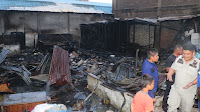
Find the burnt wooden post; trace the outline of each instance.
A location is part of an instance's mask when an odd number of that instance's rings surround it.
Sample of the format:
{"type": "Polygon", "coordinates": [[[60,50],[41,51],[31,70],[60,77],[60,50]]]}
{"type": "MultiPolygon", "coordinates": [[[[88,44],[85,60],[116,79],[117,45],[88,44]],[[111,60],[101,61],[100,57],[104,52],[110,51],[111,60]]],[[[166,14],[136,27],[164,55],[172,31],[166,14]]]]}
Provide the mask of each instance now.
{"type": "Polygon", "coordinates": [[[139,49],[137,49],[136,52],[135,65],[135,70],[134,71],[136,76],[137,74],[137,67],[138,63],[137,60],[138,62],[138,57],[139,49]]]}

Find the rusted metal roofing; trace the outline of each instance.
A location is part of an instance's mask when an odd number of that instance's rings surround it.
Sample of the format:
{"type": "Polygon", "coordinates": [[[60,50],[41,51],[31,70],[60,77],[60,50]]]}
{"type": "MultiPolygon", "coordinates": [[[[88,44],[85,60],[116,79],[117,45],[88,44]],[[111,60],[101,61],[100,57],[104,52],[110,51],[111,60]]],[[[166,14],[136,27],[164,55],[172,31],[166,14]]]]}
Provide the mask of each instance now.
{"type": "MultiPolygon", "coordinates": [[[[186,16],[181,16],[167,17],[160,17],[156,19],[144,18],[142,18],[136,17],[137,20],[140,20],[154,23],[165,21],[169,21],[167,20],[171,21],[176,20],[188,19],[192,19],[192,18],[200,16],[200,15],[188,15],[186,16]]],[[[126,18],[128,19],[124,19],[127,20],[136,20],[133,18],[126,18]]]]}
{"type": "Polygon", "coordinates": [[[70,84],[71,87],[74,87],[72,83],[71,78],[69,66],[69,56],[68,51],[65,50],[60,47],[59,47],[55,45],[54,47],[52,59],[50,71],[50,84],[62,85],[69,84],[70,84]]]}
{"type": "Polygon", "coordinates": [[[186,16],[182,16],[170,17],[166,17],[158,18],[158,21],[162,21],[173,20],[178,20],[187,19],[191,19],[198,16],[199,15],[188,15],[186,16]]]}
{"type": "Polygon", "coordinates": [[[101,3],[97,3],[84,1],[70,0],[1,0],[0,5],[0,10],[11,10],[28,11],[35,11],[60,12],[66,12],[83,13],[100,13],[111,14],[112,12],[112,6],[111,4],[101,3]]]}

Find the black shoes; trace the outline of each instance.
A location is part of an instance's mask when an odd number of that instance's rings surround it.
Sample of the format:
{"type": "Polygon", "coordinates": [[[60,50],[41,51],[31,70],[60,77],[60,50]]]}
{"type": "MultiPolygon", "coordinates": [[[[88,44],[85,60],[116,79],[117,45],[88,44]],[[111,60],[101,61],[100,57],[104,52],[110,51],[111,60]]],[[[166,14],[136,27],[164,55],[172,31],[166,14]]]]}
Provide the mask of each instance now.
{"type": "Polygon", "coordinates": [[[162,107],[163,111],[166,112],[167,112],[168,108],[163,106],[162,107]]]}

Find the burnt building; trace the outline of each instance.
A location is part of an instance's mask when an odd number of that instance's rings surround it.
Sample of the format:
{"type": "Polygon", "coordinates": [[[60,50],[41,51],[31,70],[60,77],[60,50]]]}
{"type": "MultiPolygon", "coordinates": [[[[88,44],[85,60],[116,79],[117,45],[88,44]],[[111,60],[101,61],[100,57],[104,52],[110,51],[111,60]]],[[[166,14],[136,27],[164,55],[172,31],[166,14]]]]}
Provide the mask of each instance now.
{"type": "Polygon", "coordinates": [[[180,16],[193,15],[198,14],[198,13],[200,9],[200,4],[199,0],[147,0],[143,1],[139,0],[113,0],[113,5],[112,10],[115,15],[115,17],[120,18],[133,18],[137,17],[144,18],[151,18],[168,17],[180,16]]]}
{"type": "Polygon", "coordinates": [[[108,22],[110,21],[104,21],[88,24],[81,24],[81,28],[82,46],[86,49],[90,49],[104,51],[108,51],[122,53],[122,54],[134,56],[135,53],[137,49],[140,49],[140,53],[142,53],[142,51],[145,55],[148,48],[155,47],[158,40],[156,32],[156,28],[157,24],[153,22],[140,20],[135,19],[132,19],[128,20],[115,20],[108,22]]]}
{"type": "Polygon", "coordinates": [[[192,29],[196,32],[193,33],[198,33],[199,18],[200,2],[197,0],[147,0],[143,1],[139,0],[113,0],[112,8],[112,12],[113,12],[115,18],[119,18],[123,20],[130,19],[151,19],[156,21],[157,23],[157,39],[156,46],[155,47],[159,49],[165,49],[172,48],[175,44],[180,43],[180,44],[184,43],[186,37],[188,36],[183,33],[189,31],[192,29]]]}
{"type": "Polygon", "coordinates": [[[46,35],[51,35],[56,37],[60,36],[58,34],[66,35],[76,41],[80,42],[81,31],[79,25],[81,24],[93,22],[97,21],[112,20],[113,17],[112,12],[112,8],[111,4],[106,4],[96,3],[85,1],[80,1],[72,0],[68,1],[58,0],[57,1],[53,0],[39,0],[41,1],[33,0],[28,0],[24,1],[20,0],[17,1],[13,0],[4,0],[0,2],[0,38],[4,44],[10,44],[11,42],[15,43],[19,43],[23,42],[23,47],[26,46],[32,47],[36,45],[40,37],[46,37],[46,35]],[[24,37],[18,42],[15,37],[20,37],[24,37]]]}

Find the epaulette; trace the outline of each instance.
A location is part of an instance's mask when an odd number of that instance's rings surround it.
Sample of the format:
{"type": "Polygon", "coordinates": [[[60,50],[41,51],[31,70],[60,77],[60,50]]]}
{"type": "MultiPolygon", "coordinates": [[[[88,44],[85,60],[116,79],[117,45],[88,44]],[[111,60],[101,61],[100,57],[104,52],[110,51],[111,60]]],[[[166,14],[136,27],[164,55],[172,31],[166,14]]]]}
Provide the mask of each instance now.
{"type": "Polygon", "coordinates": [[[180,57],[177,62],[178,63],[183,64],[183,57],[180,57]]]}
{"type": "Polygon", "coordinates": [[[198,63],[195,59],[192,64],[188,65],[193,67],[196,68],[197,68],[197,63],[198,63]]]}

